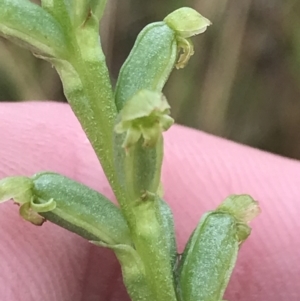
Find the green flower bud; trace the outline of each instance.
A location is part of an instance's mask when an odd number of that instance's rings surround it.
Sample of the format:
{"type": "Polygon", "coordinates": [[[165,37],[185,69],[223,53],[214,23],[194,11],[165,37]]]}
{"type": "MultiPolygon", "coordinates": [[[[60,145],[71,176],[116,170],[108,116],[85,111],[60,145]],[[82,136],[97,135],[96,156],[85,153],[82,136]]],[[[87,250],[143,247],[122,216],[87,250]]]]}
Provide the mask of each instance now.
{"type": "Polygon", "coordinates": [[[175,32],[167,25],[163,22],[156,22],[148,25],[140,32],[132,49],[128,57],[121,68],[115,90],[115,100],[118,112],[122,109],[125,103],[135,95],[139,90],[144,89],[161,92],[169,76],[175,65],[177,57],[177,44],[175,32]]]}
{"type": "Polygon", "coordinates": [[[219,212],[210,212],[204,215],[189,241],[186,247],[180,262],[179,271],[179,276],[177,289],[182,301],[209,301],[222,300],[223,295],[229,281],[230,276],[235,264],[237,256],[239,243],[236,237],[236,221],[231,215],[219,212]]]}
{"type": "Polygon", "coordinates": [[[12,41],[22,47],[29,49],[36,55],[47,58],[64,58],[66,55],[68,46],[66,38],[58,21],[46,11],[38,5],[29,1],[3,0],[0,3],[0,35],[12,41]]]}
{"type": "Polygon", "coordinates": [[[12,199],[21,206],[19,212],[24,219],[36,225],[42,225],[46,219],[89,240],[101,241],[110,245],[119,244],[132,244],[130,234],[127,223],[118,207],[117,207],[104,196],[97,192],[77,182],[55,173],[48,172],[44,172],[35,175],[31,178],[23,177],[12,177],[6,178],[0,181],[0,203],[12,199]]]}
{"type": "Polygon", "coordinates": [[[34,185],[33,189],[34,195],[34,200],[31,208],[37,210],[43,217],[52,222],[89,240],[101,241],[110,245],[119,244],[131,244],[131,240],[129,230],[126,222],[119,208],[104,196],[96,191],[82,184],[56,173],[49,172],[37,173],[32,177],[34,185]],[[56,203],[56,207],[52,209],[51,206],[54,199],[56,203]],[[42,210],[48,207],[49,211],[42,210]]]}
{"type": "Polygon", "coordinates": [[[260,212],[257,202],[247,195],[234,195],[229,197],[214,211],[206,213],[201,219],[198,225],[191,236],[182,256],[177,273],[178,293],[183,301],[213,301],[222,300],[223,295],[227,286],[236,261],[238,252],[240,245],[249,235],[251,230],[247,223],[260,212]]]}
{"type": "Polygon", "coordinates": [[[142,89],[147,89],[160,92],[174,67],[179,68],[183,68],[194,53],[192,42],[188,38],[194,35],[204,32],[211,22],[192,9],[186,7],[177,10],[168,15],[163,22],[157,22],[147,25],[140,33],[137,38],[133,48],[120,71],[115,92],[115,100],[118,112],[120,111],[125,103],[138,91],[142,89]],[[176,64],[178,52],[183,51],[179,58],[176,64]]]}

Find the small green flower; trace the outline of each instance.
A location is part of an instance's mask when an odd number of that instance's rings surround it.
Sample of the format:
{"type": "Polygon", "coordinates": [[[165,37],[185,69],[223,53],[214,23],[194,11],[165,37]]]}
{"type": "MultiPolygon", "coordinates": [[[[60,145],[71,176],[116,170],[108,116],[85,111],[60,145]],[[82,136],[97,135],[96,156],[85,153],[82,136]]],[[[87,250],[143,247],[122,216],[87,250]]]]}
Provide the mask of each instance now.
{"type": "Polygon", "coordinates": [[[1,180],[0,181],[0,203],[8,200],[13,199],[16,203],[21,205],[25,203],[29,203],[31,201],[33,194],[32,192],[33,184],[32,180],[30,178],[23,176],[18,176],[14,177],[8,177],[1,180]]]}
{"type": "Polygon", "coordinates": [[[231,195],[227,197],[217,209],[219,211],[223,212],[227,212],[236,218],[237,222],[237,235],[240,245],[244,242],[251,233],[251,229],[248,225],[251,220],[258,216],[261,211],[257,201],[253,200],[252,196],[246,195],[231,195]]]}
{"type": "Polygon", "coordinates": [[[125,104],[118,117],[118,122],[115,127],[115,132],[119,134],[126,132],[126,136],[122,147],[126,150],[136,143],[141,137],[144,139],[143,146],[146,147],[153,147],[156,143],[162,134],[162,132],[168,130],[175,120],[169,116],[170,112],[170,106],[162,93],[143,89],[138,92],[129,100],[125,104]]]}
{"type": "Polygon", "coordinates": [[[56,202],[52,199],[49,200],[43,204],[35,204],[34,200],[35,197],[33,193],[33,180],[27,177],[21,176],[14,177],[10,177],[0,180],[0,203],[13,199],[15,203],[20,206],[19,213],[24,219],[36,225],[42,225],[45,219],[37,213],[41,212],[45,212],[53,210],[56,206],[56,202]]]}
{"type": "Polygon", "coordinates": [[[207,27],[211,25],[211,21],[204,17],[194,9],[187,7],[182,8],[178,9],[168,15],[164,20],[165,23],[176,32],[177,35],[183,38],[188,38],[202,33],[206,31],[207,27]]]}
{"type": "Polygon", "coordinates": [[[193,43],[189,38],[195,35],[201,34],[206,31],[207,27],[212,24],[208,19],[204,17],[195,10],[191,8],[185,7],[176,10],[168,15],[163,21],[176,33],[176,37],[179,51],[183,50],[182,51],[177,62],[176,67],[177,69],[185,67],[190,58],[194,53],[193,43]]]}
{"type": "Polygon", "coordinates": [[[219,211],[223,211],[227,212],[231,214],[240,222],[247,224],[259,214],[261,210],[259,206],[258,207],[258,202],[254,200],[251,196],[245,194],[243,195],[231,195],[226,198],[218,207],[217,210],[219,211]]]}

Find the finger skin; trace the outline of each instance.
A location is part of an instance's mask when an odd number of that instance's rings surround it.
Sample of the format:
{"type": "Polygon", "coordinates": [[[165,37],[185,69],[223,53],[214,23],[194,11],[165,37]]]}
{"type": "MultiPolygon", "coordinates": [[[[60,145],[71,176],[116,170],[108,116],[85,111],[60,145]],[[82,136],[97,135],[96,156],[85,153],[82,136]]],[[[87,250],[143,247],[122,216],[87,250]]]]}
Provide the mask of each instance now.
{"type": "MultiPolygon", "coordinates": [[[[166,198],[174,212],[179,248],[181,252],[189,236],[203,213],[214,208],[229,194],[249,193],[260,202],[262,214],[252,222],[253,233],[241,248],[239,259],[225,297],[231,301],[283,300],[296,301],[300,300],[300,288],[298,284],[300,275],[299,230],[300,162],[273,155],[190,129],[174,125],[165,135],[165,159],[163,169],[163,180],[166,198]]],[[[0,287],[0,299],[4,301],[50,300],[55,301],[67,300],[80,301],[129,300],[122,284],[119,267],[111,251],[94,247],[79,237],[47,222],[41,227],[36,227],[23,221],[18,215],[18,208],[11,202],[0,205],[0,225],[1,229],[0,260],[1,264],[0,287]]],[[[52,170],[77,180],[101,192],[112,199],[113,195],[92,149],[72,111],[67,104],[31,102],[32,103],[0,104],[0,178],[10,175],[29,175],[42,170],[52,170]]]]}

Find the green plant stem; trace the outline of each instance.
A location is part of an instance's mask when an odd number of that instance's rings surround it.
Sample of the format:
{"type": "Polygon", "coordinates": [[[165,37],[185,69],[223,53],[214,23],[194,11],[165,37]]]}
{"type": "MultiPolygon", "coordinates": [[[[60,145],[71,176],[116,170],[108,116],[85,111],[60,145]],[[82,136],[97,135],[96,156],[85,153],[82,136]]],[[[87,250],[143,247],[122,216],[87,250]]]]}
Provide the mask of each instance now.
{"type": "MultiPolygon", "coordinates": [[[[53,61],[61,77],[65,93],[72,108],[88,137],[100,161],[104,171],[116,195],[133,236],[132,238],[137,251],[145,268],[145,274],[149,288],[156,301],[177,301],[173,284],[172,270],[170,260],[170,251],[165,240],[162,226],[158,216],[158,206],[154,200],[148,200],[136,206],[128,206],[130,200],[126,200],[124,188],[120,186],[116,176],[116,171],[113,159],[113,130],[117,113],[113,93],[105,60],[100,44],[98,32],[98,17],[90,14],[82,25],[75,29],[72,55],[66,60],[57,60],[53,61]]],[[[128,282],[127,287],[133,297],[135,286],[128,282]]]]}
{"type": "Polygon", "coordinates": [[[176,301],[171,263],[170,250],[166,235],[163,230],[162,221],[163,216],[161,216],[157,197],[142,201],[132,208],[134,215],[134,226],[132,239],[133,239],[137,251],[140,256],[145,268],[146,278],[149,286],[152,292],[155,297],[155,301],[176,301]]]}
{"type": "Polygon", "coordinates": [[[114,122],[117,114],[111,85],[104,55],[100,46],[100,40],[98,32],[98,20],[91,14],[84,24],[69,34],[72,39],[72,47],[66,60],[54,59],[49,60],[56,68],[61,78],[63,85],[65,94],[76,116],[80,122],[91,143],[114,192],[126,216],[126,212],[125,197],[122,189],[118,183],[114,166],[112,153],[113,153],[112,139],[114,122]]]}

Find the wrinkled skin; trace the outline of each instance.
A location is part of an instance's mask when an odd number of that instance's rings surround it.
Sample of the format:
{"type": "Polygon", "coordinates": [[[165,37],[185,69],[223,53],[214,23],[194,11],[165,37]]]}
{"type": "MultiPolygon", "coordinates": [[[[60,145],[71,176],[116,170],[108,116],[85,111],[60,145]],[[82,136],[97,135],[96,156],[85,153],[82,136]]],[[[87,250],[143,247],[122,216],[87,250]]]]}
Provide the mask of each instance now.
{"type": "MultiPolygon", "coordinates": [[[[215,208],[228,194],[249,193],[261,203],[262,214],[252,222],[253,232],[249,239],[242,246],[237,265],[225,297],[231,301],[293,301],[300,300],[299,276],[300,272],[300,254],[298,250],[300,243],[300,163],[208,135],[198,131],[174,125],[165,135],[165,160],[163,174],[166,198],[174,211],[180,251],[203,212],[215,208]]],[[[37,227],[23,221],[18,215],[18,209],[11,201],[0,205],[0,220],[1,234],[0,255],[1,270],[0,279],[0,300],[5,301],[125,301],[129,299],[122,284],[119,266],[111,251],[95,247],[77,236],[48,222],[41,227],[37,227]]],[[[33,103],[5,104],[1,103],[0,108],[0,178],[10,175],[29,175],[42,170],[50,170],[58,172],[84,183],[112,198],[112,193],[89,143],[68,105],[51,103],[33,103]]]]}

